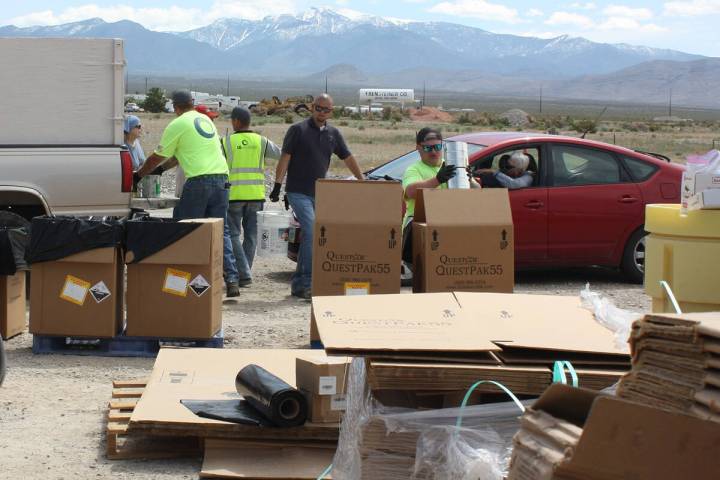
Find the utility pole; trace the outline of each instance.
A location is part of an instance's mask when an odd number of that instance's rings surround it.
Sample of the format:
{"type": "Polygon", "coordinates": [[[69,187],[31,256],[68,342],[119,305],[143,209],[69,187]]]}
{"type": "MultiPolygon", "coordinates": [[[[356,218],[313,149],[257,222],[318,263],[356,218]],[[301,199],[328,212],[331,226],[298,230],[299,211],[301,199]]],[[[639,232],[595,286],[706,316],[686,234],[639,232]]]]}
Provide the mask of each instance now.
{"type": "Polygon", "coordinates": [[[541,83],[540,87],[539,104],[539,113],[542,114],[543,102],[543,86],[541,83]]]}
{"type": "Polygon", "coordinates": [[[672,115],[672,87],[670,87],[669,94],[668,112],[668,116],[671,117],[672,115]]]}
{"type": "Polygon", "coordinates": [[[327,95],[328,91],[328,78],[329,77],[325,76],[325,92],[327,95]]]}
{"type": "Polygon", "coordinates": [[[145,80],[145,93],[147,96],[148,90],[148,78],[146,75],[145,80]]]}
{"type": "Polygon", "coordinates": [[[125,94],[128,94],[129,90],[129,74],[128,70],[126,70],[125,83],[125,94]]]}
{"type": "Polygon", "coordinates": [[[423,95],[422,99],[421,106],[420,110],[422,111],[423,107],[425,106],[426,100],[426,81],[423,81],[423,95]]]}
{"type": "Polygon", "coordinates": [[[227,79],[227,83],[226,96],[228,96],[230,95],[229,91],[230,87],[230,75],[228,72],[227,79]]]}

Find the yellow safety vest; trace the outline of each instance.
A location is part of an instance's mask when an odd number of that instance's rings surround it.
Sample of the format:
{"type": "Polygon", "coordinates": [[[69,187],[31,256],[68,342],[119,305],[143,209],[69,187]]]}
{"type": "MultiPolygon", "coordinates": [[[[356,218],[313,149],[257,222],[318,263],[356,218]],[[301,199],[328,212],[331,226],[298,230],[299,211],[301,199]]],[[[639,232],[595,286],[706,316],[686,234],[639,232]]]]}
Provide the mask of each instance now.
{"type": "Polygon", "coordinates": [[[229,200],[256,201],[265,201],[265,193],[264,159],[267,140],[262,136],[253,132],[237,132],[225,137],[223,145],[228,164],[230,189],[229,200]]]}

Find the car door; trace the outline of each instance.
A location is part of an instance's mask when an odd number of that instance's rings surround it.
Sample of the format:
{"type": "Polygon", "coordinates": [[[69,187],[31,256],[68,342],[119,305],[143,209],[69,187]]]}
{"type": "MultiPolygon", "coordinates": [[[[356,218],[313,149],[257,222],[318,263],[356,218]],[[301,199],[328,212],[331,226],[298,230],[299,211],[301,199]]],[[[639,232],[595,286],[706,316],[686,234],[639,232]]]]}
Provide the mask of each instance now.
{"type": "Polygon", "coordinates": [[[640,189],[632,182],[614,153],[601,149],[572,144],[553,143],[549,146],[550,166],[548,213],[548,257],[555,264],[608,264],[617,248],[623,248],[625,240],[642,220],[644,206],[640,189]]]}
{"type": "Polygon", "coordinates": [[[531,153],[536,160],[536,178],[532,187],[510,190],[509,192],[513,221],[513,226],[515,242],[515,257],[516,265],[523,267],[544,264],[547,260],[548,218],[547,213],[548,191],[544,180],[547,161],[545,161],[546,154],[541,144],[517,144],[510,147],[495,151],[491,154],[480,157],[477,164],[497,170],[499,165],[499,160],[503,155],[507,155],[515,151],[522,151],[526,153],[531,153]]]}

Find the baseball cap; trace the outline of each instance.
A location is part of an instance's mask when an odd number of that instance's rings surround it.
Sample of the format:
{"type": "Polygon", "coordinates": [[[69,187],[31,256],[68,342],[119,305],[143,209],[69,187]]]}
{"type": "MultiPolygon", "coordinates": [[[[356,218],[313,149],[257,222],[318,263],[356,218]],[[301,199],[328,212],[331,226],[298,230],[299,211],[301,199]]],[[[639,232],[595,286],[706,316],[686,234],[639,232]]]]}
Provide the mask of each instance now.
{"type": "Polygon", "coordinates": [[[210,118],[213,119],[219,116],[219,113],[216,112],[211,110],[205,105],[199,105],[195,107],[195,110],[200,113],[204,114],[210,118]]]}
{"type": "Polygon", "coordinates": [[[442,135],[440,131],[436,129],[430,127],[426,127],[417,132],[416,137],[416,143],[420,144],[427,141],[434,140],[438,140],[442,141],[442,135]]]}
{"type": "Polygon", "coordinates": [[[124,132],[129,134],[131,130],[141,124],[140,120],[137,116],[131,115],[129,115],[125,117],[124,122],[124,132]]]}
{"type": "Polygon", "coordinates": [[[180,105],[192,105],[193,103],[192,95],[187,91],[176,91],[171,94],[172,103],[180,105]]]}
{"type": "Polygon", "coordinates": [[[235,120],[239,120],[243,124],[250,124],[251,118],[251,114],[249,110],[243,107],[240,106],[233,108],[231,115],[231,119],[235,120]]]}

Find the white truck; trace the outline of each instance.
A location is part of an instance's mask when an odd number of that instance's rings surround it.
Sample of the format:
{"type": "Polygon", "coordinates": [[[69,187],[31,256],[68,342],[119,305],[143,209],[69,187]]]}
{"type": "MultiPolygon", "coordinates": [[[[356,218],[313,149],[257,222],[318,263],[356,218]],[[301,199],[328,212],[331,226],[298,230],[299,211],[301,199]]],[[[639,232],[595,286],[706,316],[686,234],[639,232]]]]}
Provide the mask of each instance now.
{"type": "Polygon", "coordinates": [[[27,226],[31,217],[45,214],[68,215],[105,215],[122,216],[129,214],[132,185],[132,165],[129,153],[123,146],[124,75],[125,65],[123,41],[116,39],[0,38],[0,91],[3,98],[0,112],[0,226],[27,226]]]}

